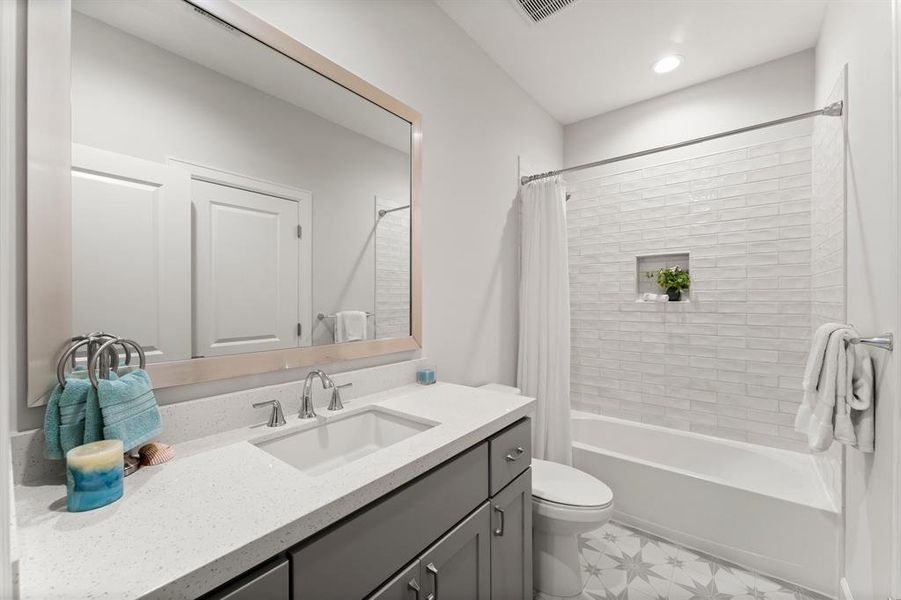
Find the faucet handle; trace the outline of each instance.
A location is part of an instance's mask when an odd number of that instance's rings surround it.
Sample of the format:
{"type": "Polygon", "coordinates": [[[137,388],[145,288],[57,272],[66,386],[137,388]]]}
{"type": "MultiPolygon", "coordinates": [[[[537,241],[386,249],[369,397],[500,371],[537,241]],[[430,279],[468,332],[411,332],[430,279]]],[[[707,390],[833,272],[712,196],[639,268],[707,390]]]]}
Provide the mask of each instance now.
{"type": "Polygon", "coordinates": [[[269,400],[267,401],[259,402],[252,405],[254,408],[258,408],[266,406],[271,406],[272,408],[267,425],[269,427],[276,427],[285,425],[286,422],[280,402],[277,400],[269,400]]]}
{"type": "Polygon", "coordinates": [[[331,401],[327,409],[331,411],[342,410],[344,407],[341,395],[341,390],[346,388],[353,387],[352,382],[340,385],[334,385],[332,395],[331,401]]]}

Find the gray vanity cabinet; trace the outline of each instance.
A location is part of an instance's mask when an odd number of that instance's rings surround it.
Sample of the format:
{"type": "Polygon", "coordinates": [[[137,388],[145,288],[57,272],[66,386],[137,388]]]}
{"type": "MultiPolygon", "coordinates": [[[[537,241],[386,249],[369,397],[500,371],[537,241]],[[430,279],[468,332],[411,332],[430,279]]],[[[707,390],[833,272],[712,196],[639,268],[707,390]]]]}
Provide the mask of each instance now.
{"type": "Polygon", "coordinates": [[[424,580],[424,598],[439,598],[443,600],[489,600],[491,591],[490,521],[489,506],[488,502],[447,534],[423,555],[420,561],[424,580]]]}
{"type": "Polygon", "coordinates": [[[398,572],[486,501],[488,497],[488,444],[483,443],[457,456],[411,483],[372,503],[344,521],[290,551],[292,567],[293,600],[355,600],[369,596],[392,574],[398,572]]]}
{"type": "Polygon", "coordinates": [[[422,568],[421,561],[417,559],[390,581],[372,595],[368,600],[422,600],[422,568]]]}
{"type": "Polygon", "coordinates": [[[526,600],[532,597],[531,472],[530,421],[524,418],[359,510],[347,518],[293,547],[276,563],[269,563],[246,579],[226,587],[210,596],[210,600],[362,600],[526,600]]]}
{"type": "Polygon", "coordinates": [[[531,469],[527,469],[499,493],[491,498],[492,533],[490,546],[491,562],[491,597],[496,600],[528,599],[532,597],[532,542],[531,469]]]}
{"type": "Polygon", "coordinates": [[[373,594],[367,600],[423,600],[433,598],[445,600],[488,600],[490,596],[491,563],[490,550],[490,508],[487,502],[427,549],[415,562],[409,565],[398,575],[373,594]]]}

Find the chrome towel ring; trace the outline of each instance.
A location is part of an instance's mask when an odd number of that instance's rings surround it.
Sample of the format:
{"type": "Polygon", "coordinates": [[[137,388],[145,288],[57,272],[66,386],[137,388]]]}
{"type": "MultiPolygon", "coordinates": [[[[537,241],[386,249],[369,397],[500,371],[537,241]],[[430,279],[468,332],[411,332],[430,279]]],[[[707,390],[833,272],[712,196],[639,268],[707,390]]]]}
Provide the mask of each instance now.
{"type": "MultiPolygon", "coordinates": [[[[141,346],[132,340],[118,337],[106,340],[91,358],[88,365],[88,376],[93,386],[97,388],[99,384],[98,374],[98,361],[102,359],[104,353],[111,349],[116,345],[120,345],[124,347],[131,346],[137,353],[139,360],[139,366],[142,370],[146,365],[146,356],[141,346]]],[[[101,374],[101,378],[108,378],[108,372],[101,374]]]]}
{"type": "MultiPolygon", "coordinates": [[[[100,332],[96,332],[86,336],[76,336],[71,339],[72,343],[59,360],[57,367],[57,380],[61,386],[65,386],[65,373],[67,363],[71,363],[72,368],[75,369],[77,351],[82,347],[87,346],[87,353],[88,359],[94,356],[98,347],[106,340],[116,337],[100,332]]],[[[120,362],[119,354],[111,348],[107,351],[111,369],[117,369],[120,362]]],[[[126,352],[126,363],[130,362],[130,352],[126,352]]]]}
{"type": "Polygon", "coordinates": [[[89,378],[94,385],[98,377],[107,378],[109,372],[117,370],[121,363],[120,352],[115,346],[121,347],[121,352],[124,356],[126,366],[131,365],[132,361],[133,349],[138,354],[140,367],[144,368],[146,364],[146,357],[140,345],[133,341],[100,331],[96,331],[84,336],[76,336],[70,339],[70,344],[58,361],[56,374],[58,382],[61,386],[65,386],[67,365],[75,369],[77,353],[80,349],[85,348],[89,378]]]}

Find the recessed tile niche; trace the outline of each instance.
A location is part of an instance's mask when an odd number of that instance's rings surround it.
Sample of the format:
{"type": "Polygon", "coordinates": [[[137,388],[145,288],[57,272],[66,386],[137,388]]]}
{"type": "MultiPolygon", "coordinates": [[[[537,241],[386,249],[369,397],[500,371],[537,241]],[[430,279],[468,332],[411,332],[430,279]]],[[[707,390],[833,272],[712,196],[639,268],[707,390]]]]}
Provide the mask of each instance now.
{"type": "MultiPolygon", "coordinates": [[[[689,253],[674,253],[638,256],[636,258],[636,298],[640,299],[643,293],[662,294],[666,292],[657,285],[656,274],[661,268],[680,266],[683,270],[690,271],[689,253]]],[[[687,300],[687,289],[683,293],[683,300],[687,300]]]]}

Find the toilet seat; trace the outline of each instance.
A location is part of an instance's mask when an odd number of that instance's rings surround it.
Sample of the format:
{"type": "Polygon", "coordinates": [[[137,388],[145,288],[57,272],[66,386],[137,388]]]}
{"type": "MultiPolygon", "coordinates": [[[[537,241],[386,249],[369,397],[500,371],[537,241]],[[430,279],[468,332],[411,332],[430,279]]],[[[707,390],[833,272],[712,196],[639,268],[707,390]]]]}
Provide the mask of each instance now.
{"type": "MultiPolygon", "coordinates": [[[[613,502],[613,493],[607,485],[587,473],[566,465],[532,458],[532,492],[533,500],[536,504],[551,505],[577,511],[588,509],[607,509],[613,502]]],[[[585,512],[596,512],[589,510],[585,512]]]]}

